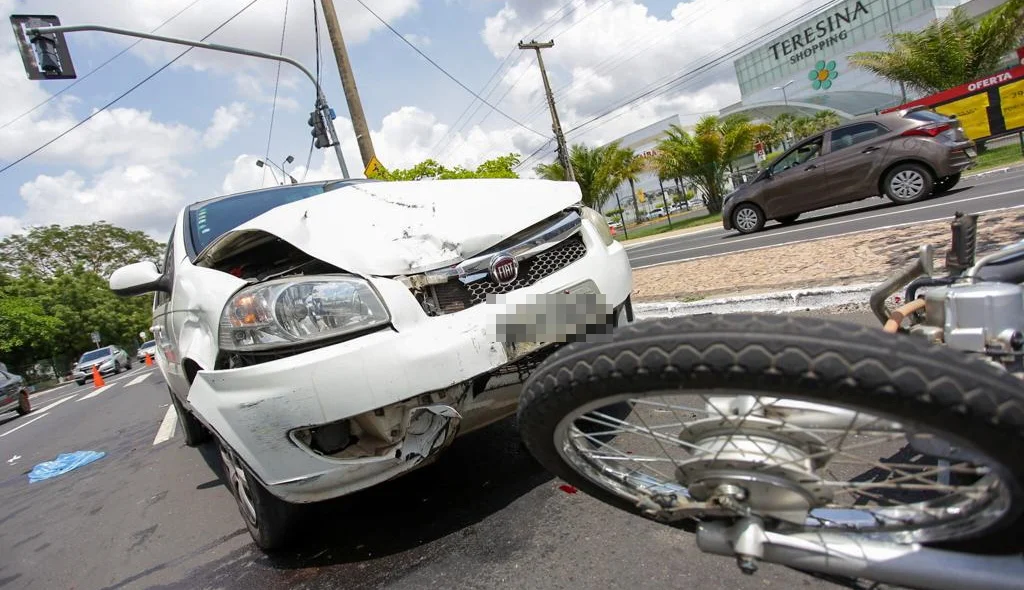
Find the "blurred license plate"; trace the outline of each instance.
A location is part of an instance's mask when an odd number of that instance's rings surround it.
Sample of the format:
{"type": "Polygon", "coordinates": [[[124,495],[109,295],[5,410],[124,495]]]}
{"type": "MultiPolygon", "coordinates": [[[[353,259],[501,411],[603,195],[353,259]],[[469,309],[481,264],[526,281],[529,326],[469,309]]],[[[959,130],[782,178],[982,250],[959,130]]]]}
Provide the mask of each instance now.
{"type": "Polygon", "coordinates": [[[593,306],[603,299],[597,286],[593,281],[589,280],[571,287],[550,293],[545,298],[541,296],[535,303],[518,306],[516,317],[505,317],[499,320],[505,329],[501,338],[511,361],[551,344],[555,341],[564,341],[564,335],[545,342],[535,342],[527,339],[509,338],[509,328],[512,328],[511,332],[518,332],[527,323],[537,323],[528,330],[535,333],[539,331],[550,333],[553,327],[549,324],[555,316],[563,315],[555,313],[555,306],[575,303],[575,299],[580,299],[581,304],[590,303],[588,307],[593,306]],[[529,317],[534,313],[539,314],[536,318],[529,317]],[[541,321],[532,322],[533,318],[541,321]]]}
{"type": "Polygon", "coordinates": [[[970,157],[976,157],[976,150],[973,148],[966,148],[965,150],[966,154],[970,157]]]}

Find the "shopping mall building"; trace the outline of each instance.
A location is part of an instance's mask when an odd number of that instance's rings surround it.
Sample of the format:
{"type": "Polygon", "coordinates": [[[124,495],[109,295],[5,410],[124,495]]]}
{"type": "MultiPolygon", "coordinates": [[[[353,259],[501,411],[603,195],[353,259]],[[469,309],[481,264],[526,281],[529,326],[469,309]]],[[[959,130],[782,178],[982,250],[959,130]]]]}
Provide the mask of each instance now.
{"type": "MultiPolygon", "coordinates": [[[[721,115],[741,113],[753,120],[769,120],[784,112],[808,116],[822,110],[834,110],[843,118],[850,118],[901,104],[918,97],[913,91],[867,72],[849,67],[848,58],[856,52],[888,50],[885,35],[892,32],[921,30],[933,20],[946,17],[954,7],[962,5],[968,16],[976,19],[1002,4],[1003,0],[847,0],[830,4],[806,20],[741,55],[733,64],[742,100],[723,109],[721,115]]],[[[679,116],[673,116],[619,138],[619,143],[639,154],[654,150],[670,124],[679,124],[679,116]]],[[[645,173],[636,185],[646,196],[661,192],[656,174],[645,173]]],[[[632,203],[628,185],[622,185],[618,191],[622,204],[632,203]]],[[[662,205],[660,198],[644,199],[641,211],[662,205]]],[[[605,205],[605,210],[617,207],[613,197],[605,205]]],[[[752,167],[754,163],[752,156],[747,164],[752,167]]]]}

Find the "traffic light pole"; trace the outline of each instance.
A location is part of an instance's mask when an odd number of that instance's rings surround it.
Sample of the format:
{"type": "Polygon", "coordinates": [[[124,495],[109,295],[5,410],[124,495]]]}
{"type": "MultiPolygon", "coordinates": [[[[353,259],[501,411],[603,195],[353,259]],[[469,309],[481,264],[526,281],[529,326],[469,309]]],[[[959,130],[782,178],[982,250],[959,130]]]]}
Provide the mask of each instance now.
{"type": "Polygon", "coordinates": [[[349,173],[341,149],[325,95],[313,74],[299,62],[289,57],[236,47],[157,35],[144,32],[98,25],[63,25],[59,26],[31,28],[24,29],[29,38],[47,34],[86,31],[102,32],[170,43],[235,54],[272,60],[293,65],[305,74],[314,85],[316,92],[316,114],[322,119],[328,138],[335,151],[344,179],[350,178],[349,173]]]}

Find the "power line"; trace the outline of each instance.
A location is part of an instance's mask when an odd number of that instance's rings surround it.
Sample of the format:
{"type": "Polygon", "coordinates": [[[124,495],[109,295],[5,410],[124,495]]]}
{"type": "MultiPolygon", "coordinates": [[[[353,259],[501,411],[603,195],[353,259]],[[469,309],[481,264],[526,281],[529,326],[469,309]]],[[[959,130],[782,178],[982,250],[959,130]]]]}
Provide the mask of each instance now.
{"type": "MultiPolygon", "coordinates": [[[[266,147],[265,160],[269,160],[269,155],[276,111],[276,104],[278,96],[280,77],[282,62],[278,61],[277,66],[272,107],[269,124],[268,137],[266,147]]],[[[283,20],[279,51],[280,56],[284,54],[284,46],[287,23],[289,0],[285,0],[283,20]]],[[[265,182],[266,173],[268,166],[263,166],[263,173],[261,183],[261,188],[265,182]]]]}
{"type": "MultiPolygon", "coordinates": [[[[318,0],[312,0],[314,28],[315,52],[315,74],[317,87],[320,87],[321,73],[321,43],[318,12],[317,7],[318,0]]],[[[304,182],[308,174],[316,139],[312,137],[303,174],[302,182],[304,182]]]]}
{"type": "MultiPolygon", "coordinates": [[[[112,56],[95,68],[81,76],[63,88],[51,95],[47,98],[21,114],[0,126],[0,131],[54,100],[103,68],[144,41],[143,39],[139,39],[112,56]]],[[[150,31],[150,33],[155,33],[197,4],[203,0],[195,0],[167,19],[158,26],[150,31]]]]}
{"type": "MultiPolygon", "coordinates": [[[[59,140],[118,102],[166,69],[190,52],[195,47],[189,47],[174,58],[147,76],[124,92],[95,111],[85,118],[28,153],[0,169],[1,174],[21,162],[25,160],[59,140]]],[[[252,0],[206,35],[199,40],[203,42],[260,0],[252,0]]]]}
{"type": "Polygon", "coordinates": [[[547,138],[544,135],[530,128],[488,102],[467,86],[456,78],[402,35],[389,23],[381,17],[364,3],[363,0],[355,0],[384,25],[402,41],[409,46],[436,68],[461,87],[507,119],[523,129],[542,137],[547,138]]]}

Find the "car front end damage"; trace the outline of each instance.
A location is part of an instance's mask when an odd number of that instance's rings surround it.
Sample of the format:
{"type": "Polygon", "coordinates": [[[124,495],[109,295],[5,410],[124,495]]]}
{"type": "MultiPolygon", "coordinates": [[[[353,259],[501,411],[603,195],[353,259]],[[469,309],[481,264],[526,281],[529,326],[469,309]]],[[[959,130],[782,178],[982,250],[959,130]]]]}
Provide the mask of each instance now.
{"type": "Polygon", "coordinates": [[[567,340],[602,337],[612,325],[632,321],[630,265],[624,249],[610,237],[606,222],[594,211],[571,206],[475,254],[448,265],[408,274],[385,276],[341,272],[295,278],[276,276],[264,284],[252,284],[235,295],[220,325],[220,351],[215,369],[197,372],[188,394],[187,403],[275,497],[294,503],[309,503],[345,495],[383,482],[429,463],[458,436],[513,414],[521,387],[532,368],[567,340]],[[254,338],[245,321],[278,322],[295,308],[305,323],[311,310],[324,308],[323,303],[309,304],[314,295],[352,283],[358,289],[362,318],[355,331],[290,347],[277,346],[266,330],[254,338]],[[301,310],[283,300],[292,291],[303,293],[301,310]],[[273,314],[247,306],[269,301],[273,314]]]}

